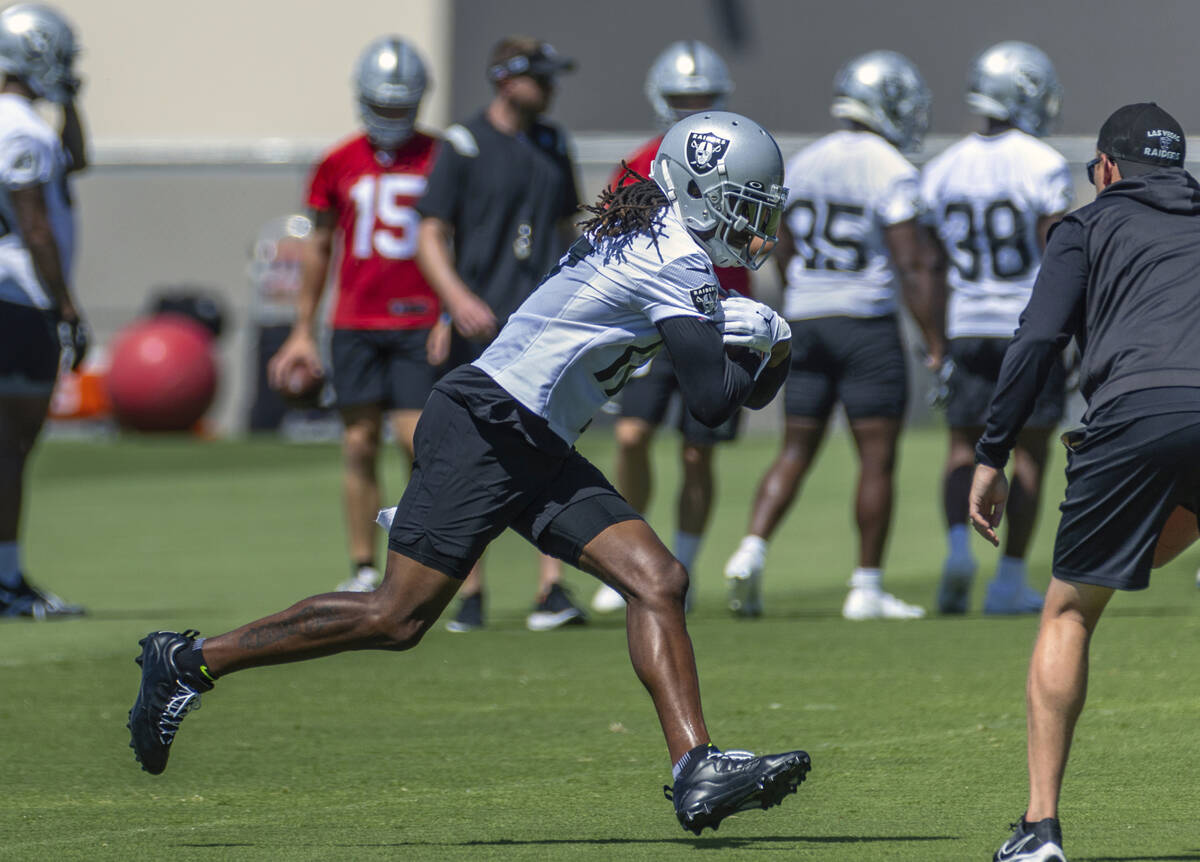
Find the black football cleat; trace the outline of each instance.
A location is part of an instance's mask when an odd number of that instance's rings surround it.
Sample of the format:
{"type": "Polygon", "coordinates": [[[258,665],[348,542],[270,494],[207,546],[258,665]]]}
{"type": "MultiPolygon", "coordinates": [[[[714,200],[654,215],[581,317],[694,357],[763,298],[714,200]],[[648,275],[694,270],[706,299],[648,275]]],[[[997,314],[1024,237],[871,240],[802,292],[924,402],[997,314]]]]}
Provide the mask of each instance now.
{"type": "Polygon", "coordinates": [[[62,619],[80,616],[86,613],[83,607],[66,601],[49,591],[33,586],[22,576],[15,588],[0,587],[0,617],[26,618],[36,620],[62,619]]]}
{"type": "Polygon", "coordinates": [[[171,746],[180,724],[190,710],[200,707],[200,693],[213,689],[213,684],[205,680],[184,679],[176,664],[175,655],[182,649],[190,649],[198,631],[188,630],[181,633],[166,631],[152,632],[138,642],[144,650],[135,660],[142,670],[140,687],[127,724],[131,734],[130,746],[144,771],[157,775],[165,770],[171,746]]]}
{"type": "Polygon", "coordinates": [[[784,796],[796,791],[811,768],[810,756],[803,751],[757,756],[749,752],[732,750],[722,752],[712,749],[708,754],[687,764],[672,788],[664,786],[664,795],[674,802],[677,817],[684,829],[699,835],[706,826],[716,831],[723,818],[738,812],[757,808],[766,809],[782,802],[784,796]]]}
{"type": "Polygon", "coordinates": [[[1011,824],[1014,834],[994,853],[993,862],[1067,862],[1062,846],[1062,834],[1058,819],[1048,818],[1032,823],[1027,822],[1023,816],[1017,823],[1011,824]]]}

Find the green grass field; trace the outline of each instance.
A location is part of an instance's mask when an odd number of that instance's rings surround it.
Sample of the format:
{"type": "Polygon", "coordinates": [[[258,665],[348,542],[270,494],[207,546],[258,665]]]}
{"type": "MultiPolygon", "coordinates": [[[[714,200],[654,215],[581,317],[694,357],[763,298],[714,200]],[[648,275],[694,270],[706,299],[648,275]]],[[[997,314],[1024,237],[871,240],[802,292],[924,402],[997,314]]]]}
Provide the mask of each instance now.
{"type": "MultiPolygon", "coordinates": [[[[806,747],[815,763],[808,782],[780,808],[738,815],[699,839],[681,831],[661,790],[670,768],[650,702],[628,666],[622,619],[599,618],[586,627],[533,635],[522,626],[535,581],[535,554],[516,537],[504,536],[490,554],[490,631],[463,636],[437,630],[412,654],[359,653],[230,676],[186,721],[164,776],[144,775],[127,747],[126,714],[137,688],[136,640],[151,629],[192,627],[214,634],[330,587],[345,576],[337,448],[141,439],[98,444],[51,442],[39,449],[28,488],[25,557],[31,577],[93,611],[84,621],[0,624],[0,858],[17,860],[642,859],[984,860],[990,857],[1025,803],[1023,678],[1036,623],[1032,618],[849,623],[838,615],[853,558],[850,499],[854,463],[846,437],[834,435],[770,554],[764,619],[735,621],[724,611],[721,566],[741,535],[751,493],[776,444],[772,438],[751,439],[721,453],[719,507],[698,568],[699,604],[689,621],[698,656],[708,722],[718,745],[766,750],[806,747]]],[[[1193,579],[1200,557],[1195,549],[1155,576],[1151,591],[1116,597],[1094,643],[1091,691],[1067,780],[1062,817],[1072,860],[1200,860],[1194,729],[1200,706],[1200,597],[1193,579]]],[[[906,437],[887,574],[888,588],[910,601],[931,605],[943,548],[937,486],[945,435],[930,429],[906,437]]],[[[663,434],[652,523],[671,535],[677,443],[663,434]]],[[[1056,456],[1032,563],[1038,585],[1046,583],[1063,459],[1056,456]]],[[[582,448],[606,471],[612,464],[612,444],[597,430],[582,448]]],[[[389,500],[402,488],[400,458],[389,454],[389,500]]],[[[578,598],[591,597],[590,579],[570,574],[578,598]]],[[[989,576],[995,553],[979,540],[983,576],[989,576]]]]}

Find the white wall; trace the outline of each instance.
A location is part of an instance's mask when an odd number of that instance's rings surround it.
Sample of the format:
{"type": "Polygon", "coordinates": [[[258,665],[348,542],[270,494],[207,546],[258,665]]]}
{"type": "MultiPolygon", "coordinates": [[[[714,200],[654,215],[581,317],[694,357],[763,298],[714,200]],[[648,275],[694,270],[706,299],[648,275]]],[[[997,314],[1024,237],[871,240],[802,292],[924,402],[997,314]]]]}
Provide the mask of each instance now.
{"type": "Polygon", "coordinates": [[[372,38],[392,31],[411,40],[426,59],[433,82],[423,106],[421,120],[438,127],[445,125],[450,97],[448,49],[451,4],[437,0],[339,0],[330,4],[289,0],[199,0],[190,3],[165,0],[50,0],[73,21],[84,50],[78,64],[86,83],[81,99],[94,140],[109,142],[145,140],[250,140],[275,137],[329,142],[347,133],[357,122],[349,80],[357,54],[372,38]]]}

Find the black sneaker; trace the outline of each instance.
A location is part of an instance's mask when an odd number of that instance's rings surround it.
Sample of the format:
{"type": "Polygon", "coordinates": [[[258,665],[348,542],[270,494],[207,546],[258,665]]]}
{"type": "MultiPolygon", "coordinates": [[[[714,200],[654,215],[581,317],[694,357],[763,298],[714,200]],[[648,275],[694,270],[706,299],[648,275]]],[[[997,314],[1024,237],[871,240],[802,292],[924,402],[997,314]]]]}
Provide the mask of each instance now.
{"type": "Polygon", "coordinates": [[[481,629],[485,626],[483,611],[483,596],[481,592],[462,597],[457,615],[453,619],[446,622],[445,627],[447,631],[462,633],[481,629]]]}
{"type": "Polygon", "coordinates": [[[1052,818],[1044,819],[1035,823],[1029,823],[1022,817],[1018,822],[1010,825],[1015,831],[1012,836],[994,853],[993,862],[1066,862],[1066,858],[1063,850],[1061,828],[1058,820],[1052,818]]]}
{"type": "Polygon", "coordinates": [[[23,576],[17,586],[12,588],[0,587],[0,617],[27,618],[38,620],[64,618],[84,615],[87,611],[81,606],[69,603],[51,592],[37,588],[27,582],[23,576]]]}
{"type": "Polygon", "coordinates": [[[577,625],[586,623],[586,616],[583,610],[574,604],[568,591],[558,582],[551,586],[545,598],[535,606],[534,610],[527,618],[527,628],[532,631],[548,631],[568,624],[577,625]]]}
{"type": "Polygon", "coordinates": [[[188,630],[181,633],[166,631],[152,632],[138,642],[144,650],[135,660],[143,670],[137,698],[130,712],[127,726],[131,733],[130,745],[143,770],[156,775],[165,771],[171,746],[180,724],[190,710],[200,707],[200,693],[212,690],[214,684],[205,680],[184,679],[174,659],[180,649],[190,649],[198,631],[188,630]]]}
{"type": "Polygon", "coordinates": [[[782,802],[784,796],[796,792],[811,767],[810,757],[805,751],[793,751],[780,754],[756,756],[749,752],[732,750],[721,752],[714,748],[706,756],[698,757],[686,765],[672,788],[664,785],[664,796],[674,802],[676,814],[683,828],[700,835],[704,827],[712,827],[715,832],[723,818],[740,811],[756,808],[766,809],[782,802]]]}

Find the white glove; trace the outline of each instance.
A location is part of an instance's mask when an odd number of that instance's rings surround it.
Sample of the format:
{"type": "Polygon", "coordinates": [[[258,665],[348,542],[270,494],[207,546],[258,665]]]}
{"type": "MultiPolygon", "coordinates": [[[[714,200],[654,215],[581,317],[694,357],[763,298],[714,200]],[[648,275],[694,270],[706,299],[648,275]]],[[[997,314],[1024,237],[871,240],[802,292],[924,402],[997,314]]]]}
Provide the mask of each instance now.
{"type": "Polygon", "coordinates": [[[741,296],[732,296],[721,301],[721,306],[724,316],[722,335],[725,344],[744,347],[769,355],[775,345],[792,337],[788,323],[766,305],[741,296]]]}

